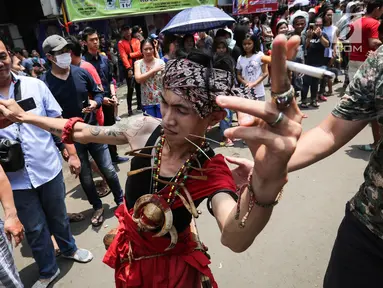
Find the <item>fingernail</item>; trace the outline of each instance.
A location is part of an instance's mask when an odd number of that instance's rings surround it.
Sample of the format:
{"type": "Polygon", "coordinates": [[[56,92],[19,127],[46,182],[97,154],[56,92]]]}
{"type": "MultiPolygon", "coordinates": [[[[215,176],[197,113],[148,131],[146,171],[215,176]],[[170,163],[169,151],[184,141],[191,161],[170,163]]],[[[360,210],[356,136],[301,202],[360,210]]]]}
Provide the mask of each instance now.
{"type": "Polygon", "coordinates": [[[220,105],[224,105],[225,104],[224,97],[222,96],[217,96],[216,101],[216,103],[220,105]]]}

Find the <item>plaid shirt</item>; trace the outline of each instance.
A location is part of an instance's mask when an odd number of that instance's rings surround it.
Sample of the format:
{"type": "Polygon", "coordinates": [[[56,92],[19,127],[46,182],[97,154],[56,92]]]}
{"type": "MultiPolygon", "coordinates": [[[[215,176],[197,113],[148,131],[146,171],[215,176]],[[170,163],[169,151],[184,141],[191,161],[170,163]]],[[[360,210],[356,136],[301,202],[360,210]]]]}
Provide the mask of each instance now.
{"type": "Polygon", "coordinates": [[[11,244],[7,239],[6,235],[4,231],[4,223],[0,219],[0,287],[13,288],[22,288],[23,286],[16,268],[13,257],[12,252],[12,248],[11,244]]]}

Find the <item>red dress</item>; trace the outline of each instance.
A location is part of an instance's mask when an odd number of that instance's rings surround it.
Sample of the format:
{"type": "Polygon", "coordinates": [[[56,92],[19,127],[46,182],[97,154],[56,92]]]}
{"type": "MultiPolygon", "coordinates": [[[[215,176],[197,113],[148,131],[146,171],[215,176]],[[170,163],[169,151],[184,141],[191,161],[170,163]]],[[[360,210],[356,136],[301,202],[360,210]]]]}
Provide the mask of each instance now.
{"type": "MultiPolygon", "coordinates": [[[[128,211],[126,205],[122,205],[115,211],[119,221],[118,233],[109,248],[103,260],[106,264],[115,269],[115,275],[116,287],[121,288],[130,287],[153,288],[192,288],[201,287],[201,274],[209,277],[213,287],[218,287],[208,266],[211,262],[202,251],[195,250],[197,243],[193,241],[189,228],[178,234],[178,242],[174,248],[166,252],[163,251],[169,246],[170,238],[162,237],[152,237],[155,233],[147,232],[138,232],[137,225],[132,218],[132,209],[128,211]],[[129,261],[129,254],[133,259],[129,261]]],[[[230,171],[226,164],[222,155],[217,155],[204,163],[203,168],[210,169],[203,173],[208,176],[208,181],[196,180],[187,180],[186,185],[194,200],[205,198],[217,191],[222,190],[235,191],[235,185],[230,171]]],[[[173,204],[172,209],[182,207],[182,203],[178,198],[173,204]]],[[[194,170],[190,175],[201,175],[194,170]]],[[[165,191],[161,191],[164,195],[168,195],[165,191]]]]}

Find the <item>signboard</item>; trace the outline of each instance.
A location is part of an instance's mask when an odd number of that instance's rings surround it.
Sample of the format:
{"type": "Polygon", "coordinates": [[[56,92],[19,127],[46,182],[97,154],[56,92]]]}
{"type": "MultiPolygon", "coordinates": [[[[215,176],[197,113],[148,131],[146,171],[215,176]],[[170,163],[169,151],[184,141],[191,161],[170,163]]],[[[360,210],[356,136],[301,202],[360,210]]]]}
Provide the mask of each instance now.
{"type": "Polygon", "coordinates": [[[176,11],[201,5],[210,5],[214,6],[216,0],[65,0],[65,6],[69,21],[83,21],[87,20],[117,17],[135,16],[140,15],[176,11]]]}
{"type": "Polygon", "coordinates": [[[233,1],[233,14],[238,15],[244,14],[248,14],[261,13],[274,11],[278,10],[278,0],[237,0],[233,1]]]}

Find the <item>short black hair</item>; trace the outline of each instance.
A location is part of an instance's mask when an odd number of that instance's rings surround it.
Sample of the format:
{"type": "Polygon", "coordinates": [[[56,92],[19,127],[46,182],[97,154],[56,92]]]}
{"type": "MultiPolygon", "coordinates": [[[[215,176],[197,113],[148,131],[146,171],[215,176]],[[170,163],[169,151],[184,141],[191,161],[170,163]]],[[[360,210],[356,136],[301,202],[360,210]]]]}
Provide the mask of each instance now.
{"type": "Polygon", "coordinates": [[[97,34],[97,30],[91,27],[86,27],[83,31],[82,36],[82,40],[87,41],[88,36],[95,34],[97,34]]]}
{"type": "Polygon", "coordinates": [[[124,31],[131,29],[131,28],[128,24],[124,24],[121,28],[121,32],[124,31]]]}
{"type": "Polygon", "coordinates": [[[72,52],[75,56],[80,57],[81,55],[82,49],[81,45],[79,41],[75,36],[71,35],[71,36],[66,37],[66,41],[68,42],[68,46],[71,50],[72,52]]]}
{"type": "Polygon", "coordinates": [[[226,35],[229,35],[231,39],[232,34],[228,31],[224,29],[219,29],[216,33],[215,37],[226,37],[226,35]]]}
{"type": "Polygon", "coordinates": [[[367,4],[366,13],[366,14],[370,14],[377,8],[381,8],[383,5],[383,0],[374,0],[376,1],[372,1],[367,4]]]}

